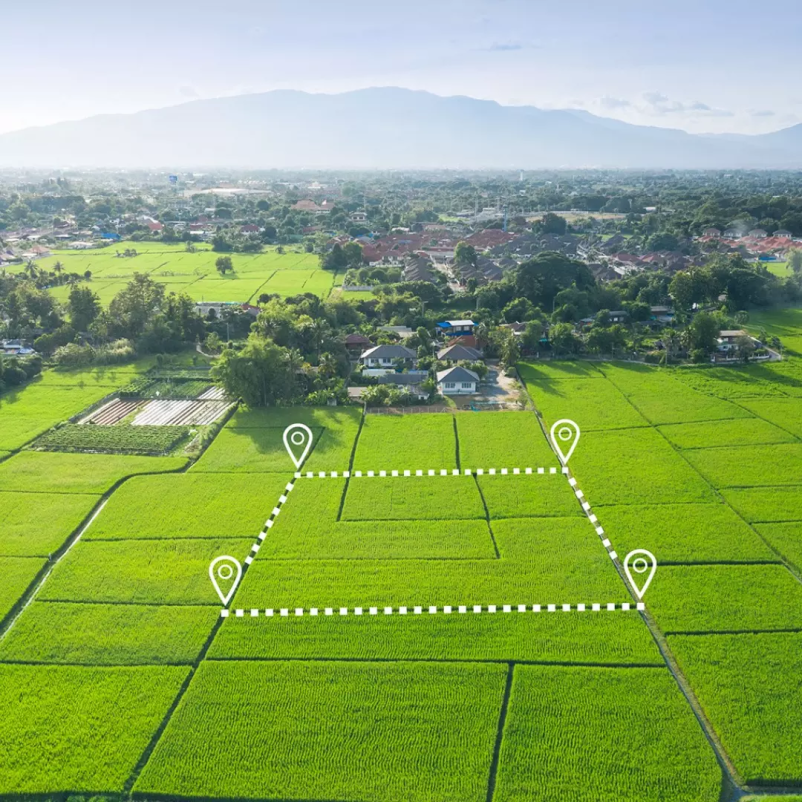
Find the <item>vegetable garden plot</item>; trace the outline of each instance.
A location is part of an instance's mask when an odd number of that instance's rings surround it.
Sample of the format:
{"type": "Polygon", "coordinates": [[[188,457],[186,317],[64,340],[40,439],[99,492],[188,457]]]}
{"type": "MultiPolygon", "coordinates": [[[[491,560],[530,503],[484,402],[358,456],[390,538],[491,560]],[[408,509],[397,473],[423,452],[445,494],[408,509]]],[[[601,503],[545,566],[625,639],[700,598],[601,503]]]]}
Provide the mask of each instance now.
{"type": "Polygon", "coordinates": [[[36,440],[32,447],[40,450],[78,452],[136,453],[158,455],[167,454],[190,436],[189,427],[173,426],[103,426],[72,424],[65,424],[52,430],[36,440]]]}
{"type": "Polygon", "coordinates": [[[0,557],[0,576],[2,576],[2,583],[0,583],[0,621],[2,621],[34,580],[39,572],[46,564],[46,559],[27,557],[0,557]]]}
{"type": "Polygon", "coordinates": [[[169,425],[179,426],[188,425],[208,425],[222,416],[231,404],[226,401],[174,400],[153,400],[146,403],[140,413],[133,419],[132,426],[154,425],[164,426],[169,425]]]}
{"type": "Polygon", "coordinates": [[[769,522],[802,521],[802,487],[780,487],[776,488],[758,488],[726,489],[722,491],[722,495],[731,506],[750,523],[769,522]]]}
{"type": "Polygon", "coordinates": [[[255,560],[249,567],[247,578],[240,586],[232,602],[235,608],[326,608],[384,606],[453,606],[455,611],[458,605],[519,605],[547,604],[610,602],[631,602],[632,598],[616,573],[610,568],[608,555],[584,519],[529,519],[518,521],[503,521],[492,524],[502,558],[497,560],[427,560],[411,559],[399,561],[375,559],[346,560],[255,560]]]}
{"type": "Polygon", "coordinates": [[[0,644],[0,662],[61,663],[93,665],[189,664],[195,660],[211,632],[218,615],[217,610],[206,607],[166,607],[111,604],[56,603],[35,601],[22,614],[0,644]]]}
{"type": "MultiPolygon", "coordinates": [[[[730,507],[722,503],[702,504],[635,504],[601,507],[596,509],[607,530],[614,535],[616,547],[622,555],[638,548],[644,548],[659,556],[661,566],[673,563],[776,562],[778,557],[730,507]]],[[[648,492],[641,500],[648,501],[648,492]]]]}
{"type": "Polygon", "coordinates": [[[583,432],[599,430],[649,427],[649,422],[642,416],[613,384],[602,377],[601,379],[584,379],[527,383],[527,389],[535,404],[549,424],[565,417],[578,421],[583,432]]]}
{"type": "Polygon", "coordinates": [[[688,452],[687,458],[701,474],[717,488],[725,487],[798,485],[802,483],[802,443],[769,445],[765,446],[747,446],[688,452]]]}
{"type": "Polygon", "coordinates": [[[127,476],[144,473],[158,473],[178,470],[187,464],[184,458],[90,454],[73,454],[24,451],[0,463],[0,490],[17,491],[100,494],[106,492],[114,483],[127,476]]]}
{"type": "Polygon", "coordinates": [[[666,669],[624,669],[536,666],[515,666],[508,712],[501,748],[494,800],[501,802],[524,800],[595,802],[655,802],[670,799],[674,802],[715,802],[719,799],[721,775],[714,753],[676,683],[666,669]]]}
{"type": "Polygon", "coordinates": [[[782,557],[795,567],[798,572],[802,573],[802,522],[796,523],[766,524],[759,524],[755,526],[756,530],[769,542],[771,546],[779,552],[782,557]]]}
{"type": "Polygon", "coordinates": [[[507,669],[497,665],[308,663],[206,663],[202,664],[134,788],[136,795],[152,794],[297,799],[359,799],[368,802],[425,801],[484,802],[507,669]]]}
{"type": "Polygon", "coordinates": [[[325,618],[263,617],[252,620],[227,619],[217,634],[208,656],[212,659],[241,658],[300,659],[537,661],[616,665],[665,665],[643,619],[629,613],[517,613],[500,611],[496,614],[406,615],[325,618]]]}
{"type": "Polygon", "coordinates": [[[255,475],[187,474],[134,477],[118,488],[83,537],[88,540],[105,539],[109,540],[153,538],[250,538],[251,542],[262,528],[271,510],[286,484],[286,477],[255,475]]]}
{"type": "Polygon", "coordinates": [[[793,434],[798,438],[802,438],[802,400],[795,398],[774,398],[770,399],[750,400],[741,401],[742,405],[756,415],[793,434]]]}
{"type": "Polygon", "coordinates": [[[689,679],[706,714],[737,770],[747,782],[759,785],[799,785],[802,780],[802,763],[799,747],[802,739],[802,633],[776,633],[770,634],[708,635],[704,636],[669,636],[669,644],[683,672],[689,679]]]}
{"type": "Polygon", "coordinates": [[[484,414],[460,414],[455,416],[461,465],[467,468],[516,467],[523,468],[558,464],[556,457],[543,436],[536,418],[529,412],[502,411],[484,414]]]}
{"type": "Polygon", "coordinates": [[[115,398],[77,422],[82,425],[91,424],[106,426],[111,426],[118,423],[138,408],[142,403],[140,399],[130,400],[126,400],[115,398]]]}
{"type": "Polygon", "coordinates": [[[661,629],[667,633],[678,633],[767,631],[786,629],[802,629],[802,583],[783,565],[664,566],[660,568],[659,580],[649,589],[649,608],[661,629]]]}
{"type": "Polygon", "coordinates": [[[211,560],[222,554],[234,554],[241,560],[250,550],[252,538],[238,540],[117,541],[113,542],[81,541],[58,564],[36,597],[43,601],[91,602],[110,603],[181,605],[207,605],[219,608],[219,600],[210,585],[208,570],[211,560]]]}
{"type": "Polygon", "coordinates": [[[458,525],[438,520],[360,521],[336,521],[345,488],[345,479],[296,480],[292,494],[292,500],[283,507],[281,515],[260,548],[259,558],[295,559],[356,558],[404,559],[415,558],[478,558],[495,559],[496,555],[487,522],[483,520],[460,520],[458,525]]]}
{"type": "Polygon", "coordinates": [[[679,448],[692,450],[734,446],[749,446],[767,444],[791,443],[797,441],[794,436],[772,424],[756,418],[742,419],[683,424],[675,424],[658,427],[660,432],[673,444],[679,448]]]}
{"type": "Polygon", "coordinates": [[[0,491],[0,514],[2,518],[0,529],[0,556],[34,556],[45,557],[57,551],[88,515],[100,499],[100,496],[76,494],[12,492],[0,491]]]}
{"type": "Polygon", "coordinates": [[[579,448],[571,459],[572,471],[595,505],[639,503],[647,499],[651,504],[686,502],[714,502],[716,497],[708,485],[657,432],[649,429],[594,432],[592,448],[579,448]]]}
{"type": "Polygon", "coordinates": [[[363,425],[356,451],[353,468],[362,471],[434,469],[438,470],[458,468],[456,451],[457,447],[453,416],[446,414],[422,413],[402,416],[367,415],[363,425]]]}
{"type": "Polygon", "coordinates": [[[58,666],[0,665],[0,708],[5,712],[0,721],[0,794],[56,794],[70,788],[72,792],[120,792],[187,675],[189,669],[181,667],[97,668],[58,666]]]}

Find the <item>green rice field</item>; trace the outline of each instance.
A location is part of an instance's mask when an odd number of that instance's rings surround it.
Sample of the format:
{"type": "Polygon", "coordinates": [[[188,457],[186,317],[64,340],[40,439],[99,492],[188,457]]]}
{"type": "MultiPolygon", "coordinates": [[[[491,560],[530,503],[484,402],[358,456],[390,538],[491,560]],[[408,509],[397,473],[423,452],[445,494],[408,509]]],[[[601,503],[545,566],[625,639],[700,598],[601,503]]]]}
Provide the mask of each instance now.
{"type": "MultiPolygon", "coordinates": [[[[780,363],[730,368],[664,368],[622,363],[568,361],[518,366],[535,411],[365,414],[357,407],[238,409],[200,454],[190,458],[31,450],[33,440],[139,376],[150,365],[63,374],[49,370],[24,389],[0,395],[0,732],[0,796],[7,799],[216,800],[223,802],[728,802],[737,793],[802,795],[802,391],[802,375],[794,356],[780,363]],[[561,417],[575,420],[583,433],[564,473],[546,433],[561,417]],[[636,548],[653,552],[658,569],[641,600],[626,577],[625,557],[636,548]],[[285,452],[282,434],[294,422],[310,426],[314,444],[299,470],[285,452]],[[237,560],[243,574],[223,604],[208,571],[221,555],[237,560]]],[[[265,287],[262,261],[274,260],[275,287],[294,276],[313,287],[315,267],[288,266],[302,254],[243,256],[235,280],[216,277],[212,253],[143,248],[140,257],[94,261],[92,282],[115,284],[140,259],[167,285],[265,287]]],[[[793,326],[796,318],[784,312],[760,325],[793,326]]]]}

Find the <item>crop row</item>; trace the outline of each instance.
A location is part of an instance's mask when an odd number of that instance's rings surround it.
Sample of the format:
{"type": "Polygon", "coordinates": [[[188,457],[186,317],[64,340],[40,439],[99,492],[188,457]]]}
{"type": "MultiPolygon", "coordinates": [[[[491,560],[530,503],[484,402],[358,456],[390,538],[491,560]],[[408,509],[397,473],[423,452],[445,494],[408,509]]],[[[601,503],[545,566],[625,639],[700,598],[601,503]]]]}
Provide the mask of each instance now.
{"type": "Polygon", "coordinates": [[[41,436],[34,444],[34,448],[55,451],[86,451],[120,453],[167,454],[189,435],[188,427],[172,426],[106,426],[86,424],[65,424],[41,436]]]}

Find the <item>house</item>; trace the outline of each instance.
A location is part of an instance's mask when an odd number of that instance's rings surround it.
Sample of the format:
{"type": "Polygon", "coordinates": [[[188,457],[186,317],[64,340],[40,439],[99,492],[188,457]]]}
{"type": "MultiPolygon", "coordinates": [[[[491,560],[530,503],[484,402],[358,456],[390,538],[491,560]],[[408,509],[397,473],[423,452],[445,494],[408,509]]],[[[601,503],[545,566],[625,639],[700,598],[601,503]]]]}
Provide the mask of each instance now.
{"type": "Polygon", "coordinates": [[[450,395],[473,394],[477,393],[477,385],[479,381],[478,375],[469,369],[457,366],[441,371],[437,372],[437,390],[442,395],[450,395]]]}
{"type": "Polygon", "coordinates": [[[5,340],[0,340],[0,355],[7,356],[28,356],[33,355],[36,353],[34,349],[24,345],[22,340],[5,340]]]}
{"type": "Polygon", "coordinates": [[[379,345],[362,352],[359,358],[359,362],[367,368],[374,368],[394,369],[399,362],[415,364],[416,360],[416,353],[410,349],[400,345],[393,344],[391,345],[379,345]]]}
{"type": "Polygon", "coordinates": [[[245,224],[240,227],[240,233],[247,234],[258,234],[260,231],[260,227],[255,224],[245,224]]]}
{"type": "Polygon", "coordinates": [[[303,199],[295,203],[291,208],[297,211],[312,212],[317,213],[321,210],[317,203],[310,199],[303,199]]]}
{"type": "Polygon", "coordinates": [[[724,231],[723,236],[726,239],[740,239],[743,235],[743,231],[737,228],[729,228],[724,231]]]}
{"type": "Polygon", "coordinates": [[[721,237],[721,232],[718,228],[710,227],[703,230],[702,235],[704,237],[713,238],[717,239],[721,237]]]}
{"type": "Polygon", "coordinates": [[[674,321],[675,315],[673,308],[666,306],[650,306],[650,322],[654,322],[664,324],[672,323],[674,321]]]}
{"type": "Polygon", "coordinates": [[[352,222],[357,223],[365,223],[367,220],[367,213],[364,211],[356,211],[351,214],[350,218],[352,222]]]}
{"type": "Polygon", "coordinates": [[[611,311],[609,314],[610,324],[625,324],[627,320],[628,316],[628,312],[621,310],[611,311]]]}
{"type": "Polygon", "coordinates": [[[455,362],[467,360],[468,361],[478,361],[482,359],[482,354],[476,349],[458,344],[454,344],[437,352],[437,357],[439,361],[455,362]]]}
{"type": "Polygon", "coordinates": [[[748,232],[748,237],[758,239],[760,239],[768,237],[768,233],[763,229],[759,228],[755,228],[748,232]]]}
{"type": "Polygon", "coordinates": [[[436,323],[438,333],[444,336],[458,336],[464,334],[473,334],[476,324],[471,320],[452,320],[436,323]]]}
{"type": "Polygon", "coordinates": [[[372,346],[372,344],[368,337],[359,333],[353,333],[346,336],[344,341],[346,349],[352,357],[358,358],[361,353],[372,346]]]}
{"type": "Polygon", "coordinates": [[[793,237],[792,233],[785,229],[780,229],[774,232],[773,232],[772,236],[776,238],[783,238],[792,239],[793,237]]]}
{"type": "MultiPolygon", "coordinates": [[[[743,330],[722,330],[719,334],[716,347],[718,352],[727,352],[737,350],[739,338],[750,336],[743,330]]],[[[759,342],[753,338],[750,338],[755,344],[759,342]]]]}

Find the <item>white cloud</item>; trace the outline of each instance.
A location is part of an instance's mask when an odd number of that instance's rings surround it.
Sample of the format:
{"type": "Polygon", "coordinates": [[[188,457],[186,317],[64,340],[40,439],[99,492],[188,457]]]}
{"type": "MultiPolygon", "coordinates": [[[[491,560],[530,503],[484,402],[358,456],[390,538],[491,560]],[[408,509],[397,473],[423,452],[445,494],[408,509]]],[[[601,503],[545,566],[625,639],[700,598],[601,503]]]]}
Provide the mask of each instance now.
{"type": "Polygon", "coordinates": [[[641,110],[648,114],[661,115],[672,114],[701,115],[715,117],[734,117],[733,111],[713,107],[700,101],[685,102],[673,100],[663,93],[654,91],[643,93],[642,97],[646,104],[641,110]]]}

